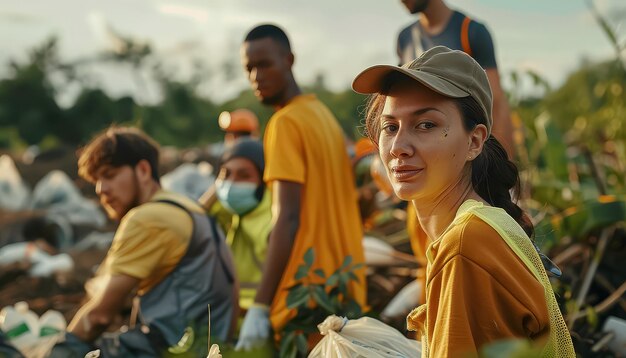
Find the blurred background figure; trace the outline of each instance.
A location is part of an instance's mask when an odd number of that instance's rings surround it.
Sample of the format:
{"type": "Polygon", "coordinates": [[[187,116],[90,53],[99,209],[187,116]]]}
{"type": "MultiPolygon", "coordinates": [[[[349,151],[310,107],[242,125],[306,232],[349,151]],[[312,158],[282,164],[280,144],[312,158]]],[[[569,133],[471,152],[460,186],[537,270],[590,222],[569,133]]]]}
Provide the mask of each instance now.
{"type": "Polygon", "coordinates": [[[484,24],[473,19],[459,11],[449,8],[443,0],[401,0],[403,4],[411,14],[418,15],[418,19],[400,32],[397,39],[397,52],[400,64],[408,63],[416,58],[423,52],[435,46],[442,45],[452,49],[464,51],[475,59],[487,73],[493,95],[494,134],[504,146],[509,156],[513,158],[514,154],[513,135],[513,126],[510,116],[509,105],[505,94],[500,85],[500,77],[497,65],[494,44],[491,34],[484,24]]]}
{"type": "MultiPolygon", "coordinates": [[[[254,303],[245,315],[236,350],[250,350],[267,340],[272,330],[279,335],[297,313],[287,305],[288,288],[297,282],[296,275],[305,253],[311,248],[315,251],[315,258],[311,260],[311,268],[320,270],[328,277],[336,269],[340,268],[345,257],[350,256],[355,264],[363,263],[362,230],[358,210],[350,160],[346,152],[344,134],[334,114],[314,94],[303,94],[292,72],[295,57],[288,37],[282,29],[269,23],[254,27],[246,36],[241,47],[241,60],[255,95],[259,101],[275,110],[265,130],[264,145],[266,164],[264,180],[273,192],[272,207],[274,226],[269,239],[267,264],[254,303]]],[[[348,293],[359,308],[366,307],[365,269],[355,269],[356,279],[346,284],[348,293]]],[[[320,275],[307,275],[311,282],[320,282],[320,275]]]]}
{"type": "Polygon", "coordinates": [[[371,175],[371,163],[378,154],[374,144],[367,138],[359,138],[353,146],[354,155],[352,159],[352,166],[355,178],[355,182],[358,193],[359,206],[362,222],[376,210],[376,203],[375,198],[377,189],[371,175]]]}
{"type": "Polygon", "coordinates": [[[262,179],[264,167],[263,146],[259,141],[245,138],[238,141],[224,153],[212,194],[202,199],[203,207],[213,216],[217,217],[219,225],[226,234],[226,241],[231,249],[240,286],[239,301],[240,307],[246,310],[252,305],[256,293],[256,289],[262,276],[262,268],[265,261],[268,240],[271,229],[271,196],[262,179]]]}
{"type": "Polygon", "coordinates": [[[211,306],[211,336],[224,342],[227,338],[236,312],[236,286],[231,254],[222,242],[223,238],[199,205],[187,197],[161,189],[158,170],[159,154],[157,143],[139,129],[128,127],[111,127],[93,139],[81,152],[79,160],[79,175],[95,185],[95,191],[110,218],[120,222],[111,246],[95,277],[85,288],[88,298],[73,318],[66,333],[66,341],[54,348],[51,357],[83,356],[92,349],[92,344],[98,344],[107,357],[148,357],[159,356],[166,351],[187,352],[196,356],[206,354],[206,342],[202,343],[209,320],[207,305],[211,306]],[[101,337],[133,296],[133,313],[127,330],[121,330],[113,336],[101,337]]]}
{"type": "Polygon", "coordinates": [[[219,115],[218,122],[221,129],[225,131],[224,140],[224,146],[227,148],[233,145],[238,138],[250,137],[254,139],[259,139],[259,122],[257,116],[251,111],[247,109],[237,109],[233,111],[224,111],[219,115]]]}

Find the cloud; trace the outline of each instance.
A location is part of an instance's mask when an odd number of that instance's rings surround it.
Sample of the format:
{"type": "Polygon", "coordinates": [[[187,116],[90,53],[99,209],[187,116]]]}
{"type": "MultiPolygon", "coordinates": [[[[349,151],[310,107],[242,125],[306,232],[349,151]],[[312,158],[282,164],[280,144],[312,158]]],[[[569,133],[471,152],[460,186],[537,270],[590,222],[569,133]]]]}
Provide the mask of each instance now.
{"type": "Polygon", "coordinates": [[[186,5],[161,4],[157,6],[158,11],[163,14],[182,17],[190,19],[198,23],[203,24],[208,23],[209,17],[209,12],[204,9],[192,6],[186,5]]]}
{"type": "Polygon", "coordinates": [[[16,23],[31,23],[40,22],[41,19],[33,15],[20,12],[10,12],[2,11],[0,14],[0,20],[16,23]]]}
{"type": "Polygon", "coordinates": [[[88,13],[86,20],[96,40],[103,44],[107,43],[108,39],[108,26],[105,18],[102,13],[95,11],[88,13]]]}

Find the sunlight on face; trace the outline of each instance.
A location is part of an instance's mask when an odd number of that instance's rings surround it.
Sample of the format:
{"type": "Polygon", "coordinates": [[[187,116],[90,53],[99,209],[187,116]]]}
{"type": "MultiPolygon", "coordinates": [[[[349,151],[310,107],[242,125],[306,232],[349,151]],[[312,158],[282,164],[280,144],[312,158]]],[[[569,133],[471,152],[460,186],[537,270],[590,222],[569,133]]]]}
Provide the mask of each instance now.
{"type": "Polygon", "coordinates": [[[137,176],[133,168],[127,165],[119,167],[103,166],[96,174],[96,192],[100,199],[101,204],[111,219],[119,220],[129,211],[134,207],[138,205],[140,192],[137,176]]]}
{"type": "Polygon", "coordinates": [[[471,143],[470,135],[463,126],[461,115],[454,101],[414,82],[402,82],[393,86],[386,99],[380,120],[381,132],[379,138],[380,153],[395,192],[400,199],[407,200],[425,199],[434,200],[460,184],[469,171],[464,170],[471,143]]]}
{"type": "Polygon", "coordinates": [[[289,53],[274,40],[270,38],[257,39],[243,43],[241,50],[241,61],[249,80],[255,95],[261,102],[267,105],[273,105],[279,103],[288,84],[287,79],[291,69],[288,59],[289,53]]]}

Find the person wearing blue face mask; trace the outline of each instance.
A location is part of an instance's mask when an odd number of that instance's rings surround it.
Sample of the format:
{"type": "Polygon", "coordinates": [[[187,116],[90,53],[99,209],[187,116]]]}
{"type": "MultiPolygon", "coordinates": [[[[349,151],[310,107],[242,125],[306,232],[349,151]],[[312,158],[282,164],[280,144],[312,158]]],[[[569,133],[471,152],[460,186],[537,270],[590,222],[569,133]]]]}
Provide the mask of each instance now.
{"type": "Polygon", "coordinates": [[[264,167],[264,160],[263,147],[259,141],[251,139],[238,139],[233,146],[226,150],[221,159],[221,165],[216,179],[213,198],[200,200],[211,215],[223,214],[226,210],[231,216],[230,222],[221,222],[222,229],[226,232],[226,241],[232,252],[236,270],[240,284],[240,307],[246,311],[253,303],[257,288],[262,276],[262,268],[265,260],[268,239],[271,228],[271,197],[262,179],[264,167]]]}
{"type": "MultiPolygon", "coordinates": [[[[233,214],[243,215],[255,208],[260,202],[257,193],[263,188],[255,183],[249,182],[235,182],[232,180],[222,180],[217,193],[218,198],[223,206],[233,214]]],[[[248,160],[242,158],[238,160],[248,160]]]]}

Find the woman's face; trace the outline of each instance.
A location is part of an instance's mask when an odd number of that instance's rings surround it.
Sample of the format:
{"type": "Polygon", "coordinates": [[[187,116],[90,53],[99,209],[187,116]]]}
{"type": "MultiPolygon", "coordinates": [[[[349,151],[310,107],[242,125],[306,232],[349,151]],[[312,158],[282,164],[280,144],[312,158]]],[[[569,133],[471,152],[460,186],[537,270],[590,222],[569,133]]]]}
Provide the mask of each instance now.
{"type": "Polygon", "coordinates": [[[262,179],[259,171],[251,160],[240,157],[235,157],[222,164],[222,165],[218,174],[217,179],[222,181],[229,180],[235,182],[245,182],[252,183],[258,186],[262,184],[262,179]]]}
{"type": "Polygon", "coordinates": [[[385,101],[380,120],[379,150],[396,195],[403,200],[435,200],[457,188],[465,187],[471,171],[465,165],[479,153],[482,143],[476,148],[477,142],[471,132],[466,131],[461,115],[454,101],[414,82],[400,82],[392,87],[385,101]]]}

